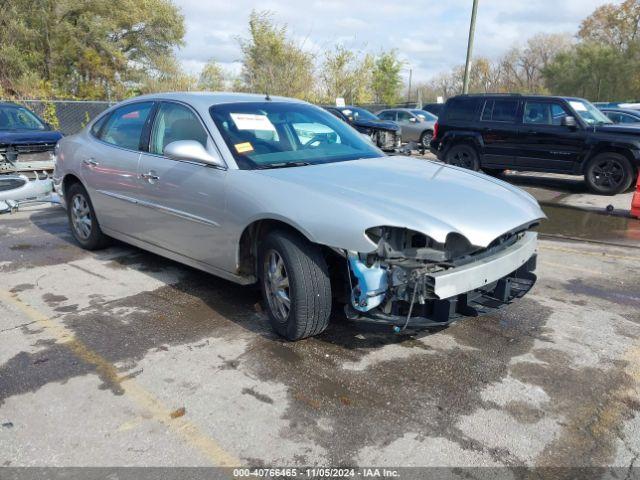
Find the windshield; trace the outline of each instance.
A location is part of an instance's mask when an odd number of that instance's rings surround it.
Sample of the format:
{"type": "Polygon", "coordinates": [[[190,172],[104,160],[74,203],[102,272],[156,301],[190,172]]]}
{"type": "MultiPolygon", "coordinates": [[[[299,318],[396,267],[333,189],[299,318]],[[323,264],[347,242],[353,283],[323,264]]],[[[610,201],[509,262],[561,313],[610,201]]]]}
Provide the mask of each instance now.
{"type": "Polygon", "coordinates": [[[362,120],[377,121],[380,119],[370,112],[362,108],[352,107],[342,108],[341,112],[352,121],[362,120]]]}
{"type": "Polygon", "coordinates": [[[276,168],[343,161],[384,156],[382,152],[355,130],[329,113],[317,107],[301,103],[264,101],[266,102],[247,102],[216,105],[210,108],[210,113],[240,169],[276,168]]]}
{"type": "Polygon", "coordinates": [[[411,110],[412,113],[417,116],[421,118],[421,120],[426,121],[436,121],[438,117],[426,111],[422,110],[411,110]]]}
{"type": "Polygon", "coordinates": [[[15,105],[0,105],[0,130],[47,130],[46,125],[34,114],[26,108],[15,105]]]}
{"type": "Polygon", "coordinates": [[[603,114],[599,109],[589,102],[584,100],[570,100],[569,103],[573,109],[587,124],[592,125],[610,124],[613,123],[610,119],[603,114]]]}

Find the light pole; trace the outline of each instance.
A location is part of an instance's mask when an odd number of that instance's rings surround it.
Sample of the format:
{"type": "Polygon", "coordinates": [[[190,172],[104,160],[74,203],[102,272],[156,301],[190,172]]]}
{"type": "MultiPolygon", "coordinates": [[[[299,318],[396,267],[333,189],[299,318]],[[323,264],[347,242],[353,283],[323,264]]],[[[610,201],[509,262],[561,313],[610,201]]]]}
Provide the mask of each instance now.
{"type": "Polygon", "coordinates": [[[469,31],[468,44],[465,67],[463,86],[463,93],[468,94],[469,82],[470,66],[472,54],[476,19],[478,0],[473,0],[473,3],[471,19],[469,31]]]}

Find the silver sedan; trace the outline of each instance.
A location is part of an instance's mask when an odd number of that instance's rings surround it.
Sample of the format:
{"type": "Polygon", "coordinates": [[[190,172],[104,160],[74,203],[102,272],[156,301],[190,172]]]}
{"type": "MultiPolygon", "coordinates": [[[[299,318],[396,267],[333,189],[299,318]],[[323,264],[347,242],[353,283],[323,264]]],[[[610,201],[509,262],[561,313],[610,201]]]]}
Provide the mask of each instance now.
{"type": "Polygon", "coordinates": [[[429,161],[386,156],[351,127],[320,108],[301,101],[260,95],[176,93],[145,96],[128,100],[108,110],[79,133],[62,139],[56,149],[55,186],[66,204],[72,235],[86,250],[104,247],[114,238],[241,284],[260,283],[271,325],[279,334],[293,340],[317,334],[327,327],[332,306],[340,303],[350,320],[384,324],[396,329],[444,326],[462,316],[477,315],[510,302],[526,293],[534,282],[536,234],[530,230],[544,216],[535,200],[519,189],[484,175],[429,161]]]}
{"type": "Polygon", "coordinates": [[[438,117],[424,110],[404,108],[396,108],[394,109],[381,110],[375,114],[381,119],[395,121],[401,128],[401,139],[403,143],[412,142],[418,142],[423,148],[428,150],[434,133],[435,125],[438,117]]]}

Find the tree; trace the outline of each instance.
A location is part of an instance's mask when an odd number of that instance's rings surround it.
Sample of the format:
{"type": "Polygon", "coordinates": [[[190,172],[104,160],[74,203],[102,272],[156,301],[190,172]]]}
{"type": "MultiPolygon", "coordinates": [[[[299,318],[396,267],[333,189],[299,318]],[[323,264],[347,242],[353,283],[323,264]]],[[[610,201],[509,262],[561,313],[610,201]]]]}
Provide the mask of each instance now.
{"type": "Polygon", "coordinates": [[[622,51],[626,51],[638,42],[638,29],[640,22],[640,0],[627,0],[618,5],[607,4],[597,8],[593,13],[582,22],[580,29],[578,33],[579,38],[585,41],[597,43],[603,43],[616,49],[622,51]]]}
{"type": "Polygon", "coordinates": [[[195,76],[185,73],[174,55],[162,56],[152,60],[150,72],[143,77],[138,87],[134,93],[139,94],[153,93],[169,91],[191,91],[196,89],[198,85],[198,80],[195,76]]]}
{"type": "Polygon", "coordinates": [[[321,98],[323,102],[332,103],[339,97],[345,98],[348,103],[367,103],[372,101],[371,85],[374,62],[372,57],[368,54],[359,59],[357,54],[338,44],[334,49],[326,52],[320,75],[321,89],[321,98]]]}
{"type": "Polygon", "coordinates": [[[526,93],[548,93],[543,72],[552,60],[560,53],[569,49],[571,45],[571,40],[567,35],[559,34],[538,34],[528,40],[523,48],[514,47],[505,54],[499,62],[499,72],[502,91],[526,93]]]}
{"type": "Polygon", "coordinates": [[[551,92],[562,95],[575,95],[597,101],[612,99],[631,99],[635,97],[638,91],[634,81],[637,70],[637,64],[630,63],[627,57],[613,46],[589,41],[580,44],[570,51],[559,54],[553,62],[543,72],[551,92]]]}
{"type": "Polygon", "coordinates": [[[382,53],[376,58],[372,75],[372,89],[375,97],[375,101],[389,105],[397,103],[400,96],[402,85],[402,80],[400,76],[400,72],[402,68],[402,63],[399,59],[396,50],[391,50],[382,53]]]}
{"type": "Polygon", "coordinates": [[[242,65],[242,80],[244,85],[249,91],[309,99],[313,96],[314,86],[313,72],[314,68],[313,56],[307,52],[287,37],[287,26],[276,26],[272,19],[272,14],[267,11],[260,12],[252,11],[249,18],[249,37],[239,39],[240,46],[243,54],[242,65]]]}
{"type": "Polygon", "coordinates": [[[13,94],[21,92],[24,78],[30,76],[35,83],[41,82],[50,95],[71,96],[87,98],[104,98],[109,91],[126,91],[126,82],[138,80],[156,64],[159,57],[171,56],[174,48],[182,44],[184,33],[184,19],[171,0],[3,0],[3,14],[0,20],[0,81],[4,90],[13,94]]]}
{"type": "MultiPolygon", "coordinates": [[[[545,70],[560,53],[569,51],[572,45],[570,37],[564,34],[538,34],[528,40],[524,46],[514,46],[501,57],[495,61],[483,57],[472,59],[469,92],[492,92],[549,93],[548,84],[545,70]]],[[[419,87],[423,100],[435,99],[438,95],[446,98],[462,92],[462,80],[464,72],[464,66],[457,66],[447,73],[442,73],[429,82],[419,87]]]]}
{"type": "Polygon", "coordinates": [[[200,90],[217,91],[222,91],[226,89],[227,81],[225,73],[220,65],[215,60],[211,59],[206,64],[200,74],[198,82],[198,87],[200,90]]]}

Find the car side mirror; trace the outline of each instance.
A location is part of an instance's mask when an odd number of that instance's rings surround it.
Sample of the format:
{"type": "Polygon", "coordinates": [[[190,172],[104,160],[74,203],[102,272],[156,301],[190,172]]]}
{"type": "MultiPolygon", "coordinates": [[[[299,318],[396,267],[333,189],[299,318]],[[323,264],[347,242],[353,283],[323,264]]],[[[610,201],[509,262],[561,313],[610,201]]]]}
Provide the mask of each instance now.
{"type": "Polygon", "coordinates": [[[414,117],[412,117],[408,120],[413,123],[417,123],[418,120],[414,117]]]}
{"type": "Polygon", "coordinates": [[[190,161],[202,163],[219,167],[225,167],[221,159],[209,153],[200,142],[193,140],[181,140],[172,142],[165,146],[164,151],[164,155],[170,159],[190,161]]]}
{"type": "Polygon", "coordinates": [[[571,128],[573,128],[577,127],[577,123],[575,117],[571,116],[564,116],[561,121],[561,125],[571,128]]]}

